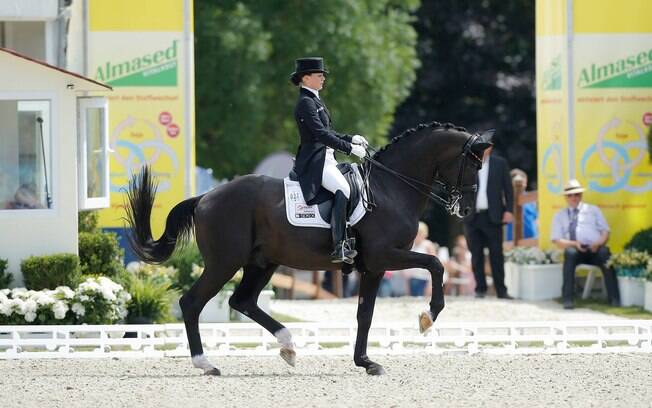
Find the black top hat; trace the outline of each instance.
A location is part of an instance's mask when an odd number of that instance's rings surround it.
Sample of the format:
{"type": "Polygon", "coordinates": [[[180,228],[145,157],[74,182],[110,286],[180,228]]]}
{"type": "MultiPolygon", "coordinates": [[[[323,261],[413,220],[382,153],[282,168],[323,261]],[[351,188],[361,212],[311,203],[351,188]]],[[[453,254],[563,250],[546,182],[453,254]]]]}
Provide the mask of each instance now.
{"type": "Polygon", "coordinates": [[[295,64],[295,71],[291,75],[291,80],[294,85],[299,85],[302,75],[310,74],[319,72],[324,73],[329,73],[324,67],[323,58],[319,57],[309,57],[307,58],[302,58],[296,59],[295,64]]]}

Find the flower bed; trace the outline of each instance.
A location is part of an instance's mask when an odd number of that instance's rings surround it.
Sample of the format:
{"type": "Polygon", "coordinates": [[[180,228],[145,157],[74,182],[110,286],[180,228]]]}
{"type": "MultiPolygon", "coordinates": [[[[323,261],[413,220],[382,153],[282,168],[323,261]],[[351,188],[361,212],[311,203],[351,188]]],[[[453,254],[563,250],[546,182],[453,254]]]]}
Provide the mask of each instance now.
{"type": "Polygon", "coordinates": [[[0,290],[0,325],[53,324],[111,324],[125,318],[127,314],[127,303],[131,297],[122,287],[106,277],[96,277],[87,279],[74,290],[66,286],[60,286],[53,290],[46,290],[34,291],[23,288],[7,289],[0,290]]]}

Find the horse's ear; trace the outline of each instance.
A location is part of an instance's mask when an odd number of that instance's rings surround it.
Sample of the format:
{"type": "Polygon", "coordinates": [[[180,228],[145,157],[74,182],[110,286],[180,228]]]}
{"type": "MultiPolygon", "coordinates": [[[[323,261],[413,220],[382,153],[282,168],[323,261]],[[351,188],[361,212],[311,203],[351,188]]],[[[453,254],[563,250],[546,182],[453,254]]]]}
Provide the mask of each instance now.
{"type": "Polygon", "coordinates": [[[481,155],[485,150],[494,145],[491,141],[495,132],[494,128],[486,131],[479,135],[479,137],[475,143],[471,146],[471,150],[476,154],[481,155]]]}
{"type": "Polygon", "coordinates": [[[471,151],[478,155],[482,155],[482,154],[485,150],[493,145],[492,143],[484,142],[480,141],[475,143],[471,146],[471,151]]]}
{"type": "Polygon", "coordinates": [[[495,132],[495,129],[490,129],[485,131],[478,137],[480,137],[480,141],[490,143],[491,145],[493,137],[493,136],[495,132]]]}

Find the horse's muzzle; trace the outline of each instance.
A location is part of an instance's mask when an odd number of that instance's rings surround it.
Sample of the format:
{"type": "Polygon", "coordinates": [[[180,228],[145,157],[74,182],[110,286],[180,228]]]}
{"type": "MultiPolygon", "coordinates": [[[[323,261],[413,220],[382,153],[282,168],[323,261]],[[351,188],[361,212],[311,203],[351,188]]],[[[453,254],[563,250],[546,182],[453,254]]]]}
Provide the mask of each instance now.
{"type": "Polygon", "coordinates": [[[467,217],[471,212],[471,207],[467,207],[469,206],[465,207],[464,208],[462,212],[462,217],[467,217]]]}

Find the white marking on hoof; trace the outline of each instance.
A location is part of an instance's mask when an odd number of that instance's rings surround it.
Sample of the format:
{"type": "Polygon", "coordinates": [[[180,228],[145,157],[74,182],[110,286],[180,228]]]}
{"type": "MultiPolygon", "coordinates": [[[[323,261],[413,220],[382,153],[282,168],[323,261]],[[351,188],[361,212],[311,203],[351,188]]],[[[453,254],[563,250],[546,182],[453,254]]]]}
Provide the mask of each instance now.
{"type": "Polygon", "coordinates": [[[290,366],[295,367],[296,363],[296,353],[294,350],[286,348],[281,348],[280,353],[280,355],[290,366]]]}
{"type": "Polygon", "coordinates": [[[292,336],[290,331],[287,328],[283,328],[279,330],[273,335],[277,338],[278,343],[283,347],[286,348],[293,350],[294,348],[294,344],[292,341],[292,336]]]}
{"type": "Polygon", "coordinates": [[[430,329],[433,324],[433,320],[431,312],[428,310],[429,311],[424,311],[420,313],[419,318],[419,329],[421,334],[425,333],[428,329],[430,329]]]}
{"type": "Polygon", "coordinates": [[[201,354],[192,357],[192,362],[194,367],[204,370],[204,375],[220,375],[220,371],[207,359],[205,355],[201,354]]]}

